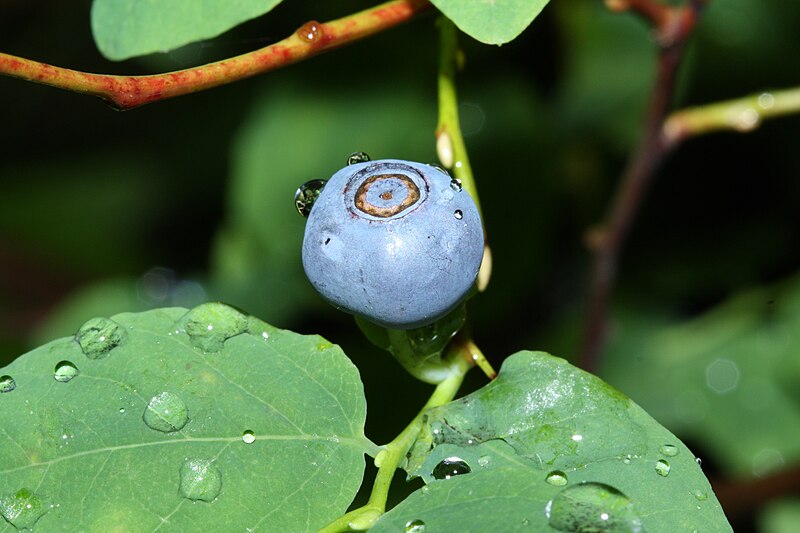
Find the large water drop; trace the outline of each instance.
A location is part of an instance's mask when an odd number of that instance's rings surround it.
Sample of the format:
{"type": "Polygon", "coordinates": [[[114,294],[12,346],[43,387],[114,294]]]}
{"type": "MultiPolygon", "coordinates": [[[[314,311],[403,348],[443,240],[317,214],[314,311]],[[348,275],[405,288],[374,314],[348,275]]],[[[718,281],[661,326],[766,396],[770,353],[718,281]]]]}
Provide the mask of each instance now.
{"type": "Polygon", "coordinates": [[[80,373],[76,365],[69,361],[64,360],[56,364],[54,370],[54,379],[59,382],[65,383],[70,381],[80,373]]]}
{"type": "Polygon", "coordinates": [[[181,495],[186,498],[193,500],[212,501],[219,495],[222,483],[221,477],[221,473],[211,460],[199,459],[187,459],[180,468],[180,485],[179,490],[181,495]]]}
{"type": "Polygon", "coordinates": [[[33,529],[35,524],[48,510],[45,504],[40,497],[30,490],[26,488],[22,488],[15,493],[0,497],[0,514],[13,526],[18,530],[25,529],[33,529]]]}
{"type": "Polygon", "coordinates": [[[233,308],[224,304],[215,302],[202,304],[187,312],[181,320],[184,330],[188,334],[193,345],[206,352],[217,352],[222,350],[224,344],[227,339],[246,332],[248,325],[248,319],[244,314],[233,308]]]}
{"type": "Polygon", "coordinates": [[[551,526],[557,530],[575,533],[639,533],[643,531],[641,520],[635,512],[632,501],[620,491],[608,485],[600,483],[589,482],[575,485],[564,489],[546,504],[545,513],[551,526]]]}
{"type": "Polygon", "coordinates": [[[75,336],[75,340],[79,345],[86,356],[91,359],[99,359],[107,356],[112,350],[125,342],[127,338],[127,331],[120,325],[109,318],[97,317],[89,320],[81,326],[75,336]]]}
{"type": "Polygon", "coordinates": [[[438,480],[449,479],[454,476],[471,473],[471,468],[465,461],[458,457],[448,457],[439,462],[434,468],[432,474],[433,477],[438,480]]]}
{"type": "Polygon", "coordinates": [[[143,419],[147,426],[152,429],[166,433],[177,431],[183,428],[188,421],[188,409],[186,405],[180,397],[173,393],[165,391],[151,398],[143,414],[143,419]]]}

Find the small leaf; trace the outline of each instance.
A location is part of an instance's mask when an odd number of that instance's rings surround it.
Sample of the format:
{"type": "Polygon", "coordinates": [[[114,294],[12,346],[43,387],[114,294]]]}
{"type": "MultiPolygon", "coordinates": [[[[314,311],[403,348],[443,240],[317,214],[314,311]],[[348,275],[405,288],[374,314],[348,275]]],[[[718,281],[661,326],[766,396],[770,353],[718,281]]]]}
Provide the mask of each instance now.
{"type": "Polygon", "coordinates": [[[358,372],[339,349],[315,336],[304,336],[278,329],[221,304],[204,304],[193,309],[169,308],[88,321],[75,337],[56,340],[24,355],[0,371],[16,380],[16,388],[0,395],[0,512],[11,524],[43,531],[153,531],[160,527],[168,531],[246,531],[312,531],[344,512],[361,484],[365,451],[370,445],[364,436],[365,400],[358,372]],[[59,379],[67,362],[74,369],[69,380],[59,379]]]}
{"type": "Polygon", "coordinates": [[[120,60],[156,52],[165,52],[192,42],[215,37],[239,24],[268,12],[282,0],[241,0],[234,2],[222,0],[206,0],[202,2],[187,0],[174,0],[167,2],[156,0],[94,0],[91,11],[91,24],[96,44],[103,55],[110,60],[120,60]]]}
{"type": "Polygon", "coordinates": [[[470,36],[483,43],[501,45],[511,41],[523,32],[539,14],[547,4],[549,0],[476,0],[472,1],[456,0],[430,0],[438,9],[455,23],[457,27],[470,36]]]}
{"type": "Polygon", "coordinates": [[[430,531],[600,531],[628,532],[657,531],[731,531],[723,513],[694,456],[680,441],[626,397],[596,377],[570,366],[566,361],[538,352],[521,352],[506,360],[497,379],[471,395],[427,412],[427,422],[410,456],[409,473],[421,475],[428,484],[384,516],[370,532],[377,533],[396,531],[410,521],[422,521],[430,531]]]}

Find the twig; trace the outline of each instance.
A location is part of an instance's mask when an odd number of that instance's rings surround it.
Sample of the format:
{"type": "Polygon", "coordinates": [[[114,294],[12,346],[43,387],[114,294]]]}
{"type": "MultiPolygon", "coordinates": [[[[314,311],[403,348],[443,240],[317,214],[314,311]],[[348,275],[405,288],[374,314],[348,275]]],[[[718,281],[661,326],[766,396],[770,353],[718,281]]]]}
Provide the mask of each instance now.
{"type": "Polygon", "coordinates": [[[650,0],[623,0],[612,3],[615,10],[628,9],[641,15],[652,24],[659,45],[658,68],[654,89],[650,100],[641,141],[632,154],[616,192],[607,220],[602,227],[592,230],[587,235],[587,245],[594,255],[588,298],[583,343],[580,356],[581,367],[590,371],[596,371],[606,338],[608,317],[608,304],[615,280],[619,254],[647,189],[668,150],[669,146],[662,134],[663,127],[672,99],[677,71],[685,44],[696,23],[701,2],[693,2],[683,6],[670,6],[650,0]]]}
{"type": "Polygon", "coordinates": [[[158,75],[134,76],[118,76],[87,73],[59,67],[6,54],[0,52],[0,74],[75,92],[99,97],[118,110],[126,110],[157,101],[201,91],[290,65],[323,52],[375,34],[407,21],[431,7],[428,0],[393,0],[372,8],[325,23],[316,23],[312,31],[308,31],[309,23],[287,38],[266,47],[231,58],[201,66],[158,75]]]}
{"type": "Polygon", "coordinates": [[[800,112],[800,87],[783,90],[766,92],[737,99],[689,108],[672,113],[664,124],[663,133],[666,142],[671,146],[676,145],[687,138],[719,130],[735,130],[741,132],[748,132],[758,127],[764,119],[800,112]]]}

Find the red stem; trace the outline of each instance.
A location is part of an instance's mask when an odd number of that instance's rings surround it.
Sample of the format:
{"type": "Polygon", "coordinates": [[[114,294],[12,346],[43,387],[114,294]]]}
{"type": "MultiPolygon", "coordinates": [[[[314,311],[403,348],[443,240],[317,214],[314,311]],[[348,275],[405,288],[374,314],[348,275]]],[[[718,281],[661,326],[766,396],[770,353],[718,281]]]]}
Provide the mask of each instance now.
{"type": "Polygon", "coordinates": [[[266,47],[231,58],[201,66],[163,74],[142,76],[119,76],[87,73],[59,67],[6,54],[0,52],[0,74],[71,91],[100,97],[116,109],[125,110],[146,104],[219,86],[283,67],[385,30],[407,21],[432,7],[427,0],[393,0],[366,10],[325,23],[308,23],[287,38],[266,47]]]}

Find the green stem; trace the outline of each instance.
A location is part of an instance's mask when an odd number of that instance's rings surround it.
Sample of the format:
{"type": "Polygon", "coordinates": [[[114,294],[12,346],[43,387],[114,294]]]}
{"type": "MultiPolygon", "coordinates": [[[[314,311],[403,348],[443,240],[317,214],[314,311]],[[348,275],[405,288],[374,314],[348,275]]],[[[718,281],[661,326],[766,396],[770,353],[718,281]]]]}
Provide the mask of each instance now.
{"type": "Polygon", "coordinates": [[[75,92],[99,97],[116,109],[124,110],[161,100],[192,93],[236,81],[298,62],[323,52],[380,32],[409,20],[431,7],[427,0],[392,0],[358,13],[317,25],[318,29],[314,39],[303,38],[299,31],[280,41],[266,47],[231,58],[201,66],[163,74],[143,76],[119,76],[88,73],[54,66],[0,52],[0,74],[75,92]]]}
{"type": "Polygon", "coordinates": [[[668,145],[674,145],[689,137],[720,130],[731,130],[746,132],[753,130],[766,118],[776,117],[800,112],[800,87],[785,90],[766,92],[737,99],[689,108],[672,113],[664,125],[662,132],[668,145]]]}
{"type": "MultiPolygon", "coordinates": [[[[436,131],[436,144],[438,157],[442,163],[462,185],[474,200],[483,221],[483,216],[477,189],[459,122],[458,107],[455,78],[460,56],[457,40],[457,31],[455,25],[446,16],[441,16],[438,21],[440,33],[440,46],[438,86],[439,119],[436,131]]],[[[484,224],[484,255],[477,281],[477,289],[482,292],[487,286],[491,276],[492,262],[492,254],[486,238],[486,230],[484,224]]]]}
{"type": "Polygon", "coordinates": [[[472,366],[459,355],[448,358],[453,361],[451,375],[437,385],[434,391],[424,406],[410,423],[398,436],[385,446],[375,459],[378,471],[368,503],[362,507],[349,512],[321,529],[316,533],[336,533],[353,530],[360,531],[369,529],[385,512],[389,489],[396,469],[401,466],[423,425],[423,418],[426,411],[449,402],[454,398],[460,388],[466,373],[472,366]]]}
{"type": "Polygon", "coordinates": [[[457,31],[454,24],[447,18],[443,16],[439,18],[440,42],[440,53],[438,83],[439,107],[439,120],[436,132],[437,150],[440,160],[462,184],[472,197],[480,211],[480,206],[476,184],[473,176],[459,122],[458,107],[455,79],[459,54],[457,39],[457,31]]]}

